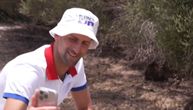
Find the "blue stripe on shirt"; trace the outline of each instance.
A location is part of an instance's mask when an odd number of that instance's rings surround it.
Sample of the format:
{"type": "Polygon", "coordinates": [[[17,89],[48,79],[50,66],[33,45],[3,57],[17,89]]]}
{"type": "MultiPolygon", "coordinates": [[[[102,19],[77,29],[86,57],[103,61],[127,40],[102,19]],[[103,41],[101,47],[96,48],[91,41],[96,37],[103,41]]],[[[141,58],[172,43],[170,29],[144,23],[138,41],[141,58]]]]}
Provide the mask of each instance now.
{"type": "Polygon", "coordinates": [[[28,99],[22,96],[16,94],[10,93],[4,93],[3,96],[3,98],[8,99],[6,98],[11,98],[19,100],[23,102],[28,105],[29,101],[28,99]]]}
{"type": "Polygon", "coordinates": [[[79,87],[73,88],[70,90],[74,92],[75,91],[79,91],[84,89],[87,88],[87,83],[85,84],[84,85],[79,87]]]}

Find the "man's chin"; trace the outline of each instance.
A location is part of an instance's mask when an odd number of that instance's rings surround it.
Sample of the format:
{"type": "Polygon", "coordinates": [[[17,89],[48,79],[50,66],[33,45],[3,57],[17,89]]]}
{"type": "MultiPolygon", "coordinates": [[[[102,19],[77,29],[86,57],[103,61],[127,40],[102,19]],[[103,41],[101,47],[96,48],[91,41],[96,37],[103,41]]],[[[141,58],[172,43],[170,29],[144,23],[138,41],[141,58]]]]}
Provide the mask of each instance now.
{"type": "Polygon", "coordinates": [[[76,60],[70,60],[68,61],[68,65],[71,67],[76,65],[79,60],[80,59],[76,60]]]}
{"type": "Polygon", "coordinates": [[[70,63],[71,66],[75,66],[77,64],[78,60],[76,61],[74,61],[70,63]]]}

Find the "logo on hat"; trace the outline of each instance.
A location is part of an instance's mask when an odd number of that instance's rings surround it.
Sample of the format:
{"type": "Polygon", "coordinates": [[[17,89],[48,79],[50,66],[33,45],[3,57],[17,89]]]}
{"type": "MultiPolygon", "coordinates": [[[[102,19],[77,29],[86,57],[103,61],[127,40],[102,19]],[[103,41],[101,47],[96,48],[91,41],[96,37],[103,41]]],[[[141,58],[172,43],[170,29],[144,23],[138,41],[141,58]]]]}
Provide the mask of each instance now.
{"type": "Polygon", "coordinates": [[[94,24],[94,19],[88,16],[83,15],[79,15],[79,18],[78,23],[82,24],[86,24],[88,26],[92,26],[93,28],[94,24]]]}

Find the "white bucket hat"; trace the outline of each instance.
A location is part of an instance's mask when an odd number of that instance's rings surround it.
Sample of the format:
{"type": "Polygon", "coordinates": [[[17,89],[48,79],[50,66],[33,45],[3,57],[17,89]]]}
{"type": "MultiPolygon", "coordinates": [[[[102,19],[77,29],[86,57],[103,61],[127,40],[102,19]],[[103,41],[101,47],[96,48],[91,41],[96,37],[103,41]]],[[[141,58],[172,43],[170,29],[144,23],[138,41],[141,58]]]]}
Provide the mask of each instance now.
{"type": "Polygon", "coordinates": [[[56,36],[54,35],[56,34],[60,36],[63,36],[74,33],[84,35],[92,39],[92,41],[90,45],[89,49],[96,49],[96,48],[99,44],[99,43],[96,37],[97,32],[99,24],[99,20],[97,16],[96,16],[91,12],[85,9],[79,8],[70,8],[72,9],[67,9],[64,13],[59,23],[52,29],[49,32],[52,37],[56,36]]]}

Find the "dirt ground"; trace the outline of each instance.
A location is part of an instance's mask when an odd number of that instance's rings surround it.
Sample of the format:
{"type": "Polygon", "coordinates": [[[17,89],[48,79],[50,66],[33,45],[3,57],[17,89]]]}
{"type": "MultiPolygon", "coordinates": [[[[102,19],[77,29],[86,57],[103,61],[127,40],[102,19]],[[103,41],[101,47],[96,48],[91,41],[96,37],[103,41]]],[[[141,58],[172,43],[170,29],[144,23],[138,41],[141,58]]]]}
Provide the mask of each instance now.
{"type": "MultiPolygon", "coordinates": [[[[157,82],[145,81],[143,75],[140,71],[131,69],[127,65],[127,61],[121,59],[116,59],[108,56],[104,57],[96,56],[94,52],[90,52],[85,58],[86,71],[93,101],[93,103],[95,110],[193,110],[191,107],[193,104],[190,99],[193,95],[193,82],[189,80],[185,80],[180,82],[157,82]]],[[[20,54],[33,50],[42,45],[46,43],[50,43],[52,40],[48,33],[49,28],[38,26],[24,24],[18,23],[0,23],[0,68],[2,68],[7,62],[15,57],[20,54]]],[[[69,94],[69,98],[65,100],[63,104],[61,104],[64,110],[74,110],[73,103],[69,94]]],[[[105,54],[104,52],[100,54],[105,54]]]]}

